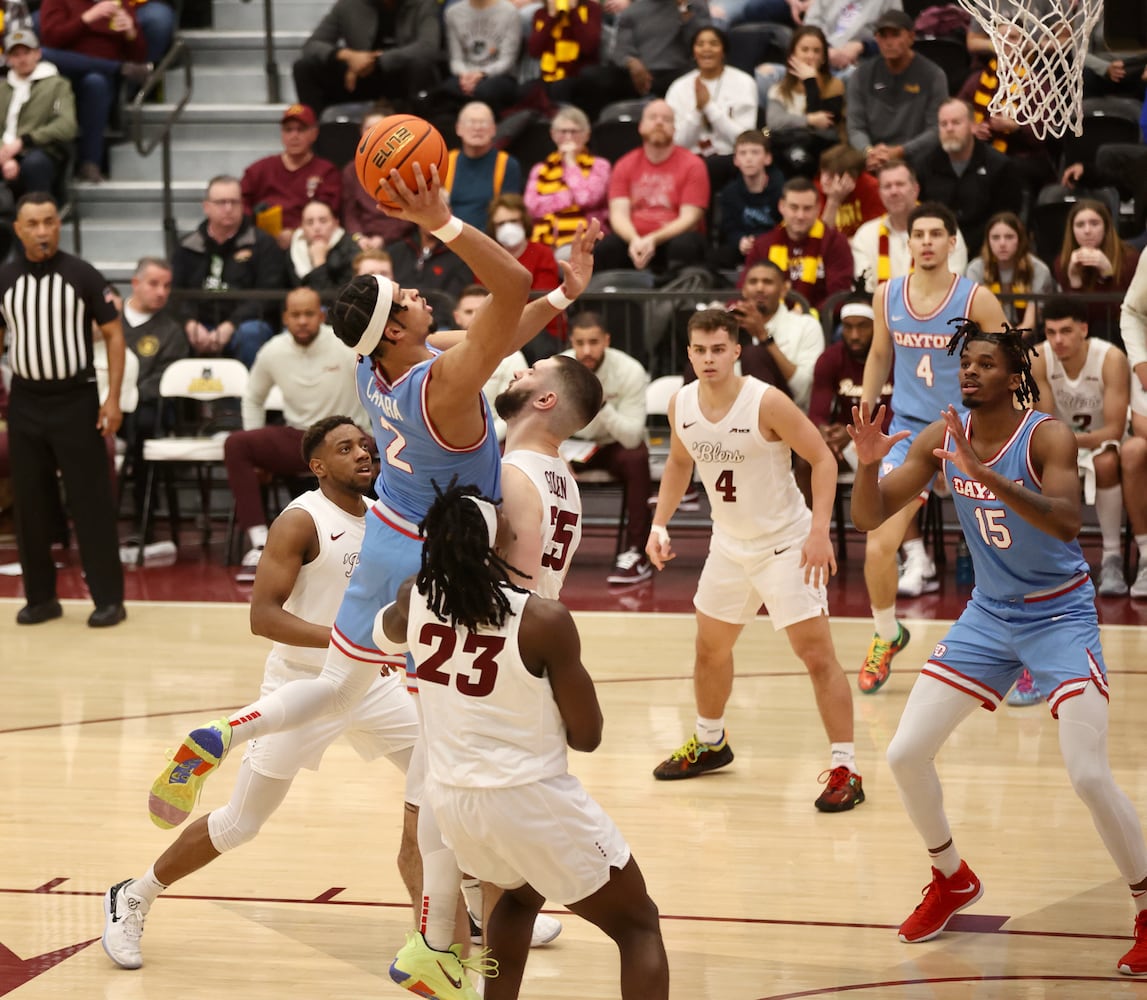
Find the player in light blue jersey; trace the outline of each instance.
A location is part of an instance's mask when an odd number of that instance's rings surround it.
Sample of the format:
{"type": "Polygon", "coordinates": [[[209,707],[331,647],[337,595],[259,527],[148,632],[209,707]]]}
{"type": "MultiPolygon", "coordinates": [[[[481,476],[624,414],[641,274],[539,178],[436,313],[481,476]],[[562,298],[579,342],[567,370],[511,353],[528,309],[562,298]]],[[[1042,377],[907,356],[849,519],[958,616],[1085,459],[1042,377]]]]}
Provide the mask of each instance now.
{"type": "MultiPolygon", "coordinates": [[[[874,299],[874,335],[865,366],[862,399],[874,408],[894,364],[891,433],[908,430],[885,458],[882,475],[903,462],[912,440],[950,404],[960,405],[956,361],[947,354],[953,320],[968,316],[984,329],[1002,329],[1006,319],[1000,303],[989,290],[949,271],[949,260],[958,232],[955,216],[946,206],[933,202],[918,205],[908,216],[909,246],[915,270],[878,286],[874,299]]],[[[905,538],[929,492],[927,483],[918,501],[906,506],[866,538],[864,573],[874,620],[874,634],[857,682],[862,693],[873,694],[887,681],[893,657],[909,643],[909,631],[896,619],[896,598],[898,590],[897,553],[903,541],[905,552],[905,580],[911,577],[915,583],[901,592],[914,595],[935,588],[935,569],[919,537],[905,538]]]]}
{"type": "Polygon", "coordinates": [[[1077,539],[1082,512],[1074,435],[1064,423],[1028,408],[1037,394],[1028,363],[1028,349],[1015,329],[990,334],[968,321],[953,338],[953,350],[959,349],[961,399],[971,414],[963,421],[954,405],[915,437],[901,465],[878,481],[878,465],[909,430],[886,436],[881,430],[881,411],[873,418],[863,403],[850,430],[860,460],[853,490],[853,519],[859,528],[872,530],[913,500],[939,470],[947,477],[976,569],[976,586],[966,609],[935,649],[912,689],[887,756],[908,814],[928,849],[933,873],[922,902],[898,929],[902,942],[928,941],[942,932],[953,915],[981,898],[983,885],[954,847],[934,759],[956,726],[978,706],[994,710],[1024,667],[1030,670],[1059,724],[1059,743],[1072,785],[1089,810],[1099,834],[1129,887],[1137,911],[1134,946],[1118,962],[1119,972],[1147,976],[1147,848],[1135,809],[1114,781],[1107,756],[1108,692],[1092,584],[1077,539]]]}

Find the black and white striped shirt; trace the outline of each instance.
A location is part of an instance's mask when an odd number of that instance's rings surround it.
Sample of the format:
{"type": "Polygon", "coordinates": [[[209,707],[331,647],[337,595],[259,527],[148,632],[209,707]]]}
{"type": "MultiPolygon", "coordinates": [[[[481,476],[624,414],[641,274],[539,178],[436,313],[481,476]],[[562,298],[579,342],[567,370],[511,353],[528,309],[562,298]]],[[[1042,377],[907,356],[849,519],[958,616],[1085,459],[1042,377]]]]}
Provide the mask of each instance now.
{"type": "Polygon", "coordinates": [[[30,262],[24,257],[0,267],[0,316],[5,328],[11,368],[14,376],[36,381],[59,381],[93,373],[92,320],[102,326],[118,316],[107,282],[91,264],[71,254],[58,252],[45,262],[30,262]]]}

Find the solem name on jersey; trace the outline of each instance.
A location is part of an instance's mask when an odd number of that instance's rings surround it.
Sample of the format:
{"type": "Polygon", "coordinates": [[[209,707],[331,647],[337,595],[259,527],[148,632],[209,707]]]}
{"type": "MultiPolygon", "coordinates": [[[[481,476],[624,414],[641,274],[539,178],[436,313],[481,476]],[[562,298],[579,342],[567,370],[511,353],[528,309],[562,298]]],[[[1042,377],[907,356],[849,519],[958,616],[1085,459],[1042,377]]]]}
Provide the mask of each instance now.
{"type": "MultiPolygon", "coordinates": [[[[952,476],[952,488],[953,492],[971,500],[996,501],[997,497],[992,490],[979,481],[965,479],[957,476],[952,476]]],[[[1016,484],[1022,486],[1023,480],[1015,480],[1016,484]]]]}
{"type": "Polygon", "coordinates": [[[544,474],[550,493],[562,499],[566,499],[567,495],[567,484],[565,476],[548,470],[544,474]]]}

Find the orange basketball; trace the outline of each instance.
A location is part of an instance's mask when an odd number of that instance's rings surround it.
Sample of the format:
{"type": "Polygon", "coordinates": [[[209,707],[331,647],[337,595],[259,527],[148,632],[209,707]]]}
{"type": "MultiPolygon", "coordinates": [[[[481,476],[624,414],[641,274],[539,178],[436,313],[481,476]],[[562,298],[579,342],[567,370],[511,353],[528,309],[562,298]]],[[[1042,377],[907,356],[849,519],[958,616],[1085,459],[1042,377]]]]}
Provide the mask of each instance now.
{"type": "Polygon", "coordinates": [[[412,115],[392,115],[375,124],[361,138],[355,155],[355,169],[358,180],[367,193],[384,204],[392,204],[379,196],[379,183],[390,176],[391,170],[397,170],[404,181],[412,190],[416,190],[417,182],[413,167],[420,163],[423,176],[428,182],[431,178],[430,165],[437,165],[440,178],[445,179],[448,151],[441,134],[426,120],[412,115]]]}

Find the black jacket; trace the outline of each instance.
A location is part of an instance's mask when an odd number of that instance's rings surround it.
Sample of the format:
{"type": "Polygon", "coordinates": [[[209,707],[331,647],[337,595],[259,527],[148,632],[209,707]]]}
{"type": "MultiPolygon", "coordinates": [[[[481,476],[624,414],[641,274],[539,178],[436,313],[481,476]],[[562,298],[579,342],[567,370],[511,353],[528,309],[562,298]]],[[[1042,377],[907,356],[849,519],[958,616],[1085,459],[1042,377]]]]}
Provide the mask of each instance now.
{"type": "MultiPolygon", "coordinates": [[[[398,4],[395,27],[396,46],[383,52],[377,61],[384,72],[399,72],[427,63],[433,63],[441,57],[441,29],[438,0],[395,0],[398,4]]],[[[378,0],[336,0],[303,46],[303,58],[325,62],[332,61],[338,48],[345,46],[355,50],[370,51],[374,48],[379,21],[378,0]]]]}
{"type": "MultiPolygon", "coordinates": [[[[253,289],[282,291],[286,288],[285,255],[272,237],[256,227],[250,219],[244,218],[237,233],[223,245],[208,237],[206,220],[195,230],[180,241],[173,258],[173,288],[177,290],[236,291],[253,289]]],[[[247,301],[232,299],[182,298],[175,310],[183,323],[192,318],[211,329],[227,320],[236,325],[251,319],[266,319],[274,324],[281,311],[281,301],[269,298],[247,301]]]]}

